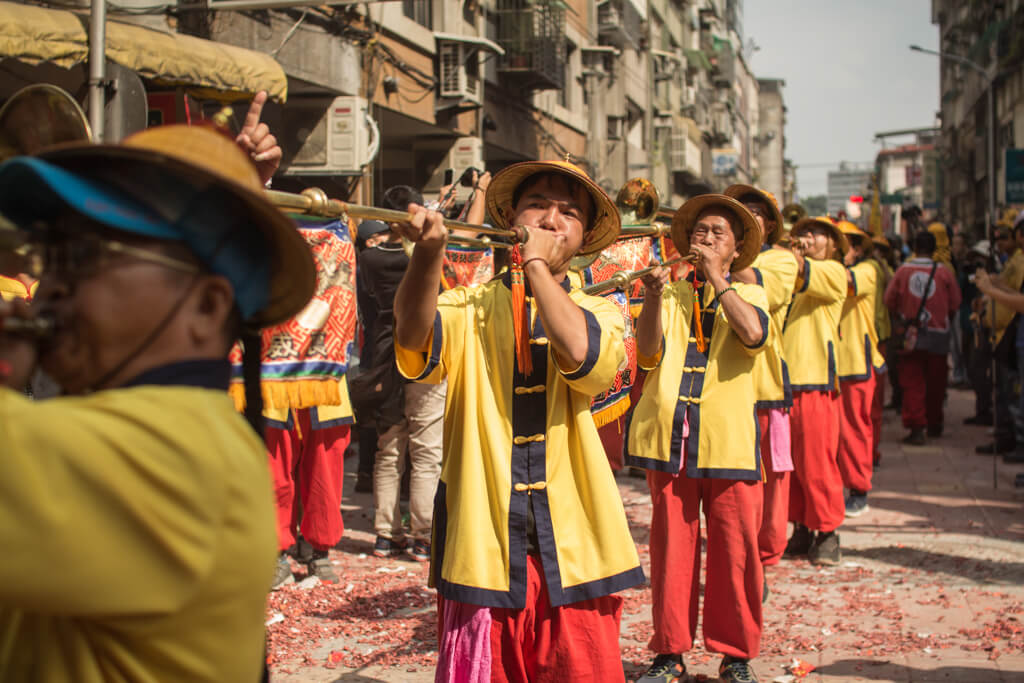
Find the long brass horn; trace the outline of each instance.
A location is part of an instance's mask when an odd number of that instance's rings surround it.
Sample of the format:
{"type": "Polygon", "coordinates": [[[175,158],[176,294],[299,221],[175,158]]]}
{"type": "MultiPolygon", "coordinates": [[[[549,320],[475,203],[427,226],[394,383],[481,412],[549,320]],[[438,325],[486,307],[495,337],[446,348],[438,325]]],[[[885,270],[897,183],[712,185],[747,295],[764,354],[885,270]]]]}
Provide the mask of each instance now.
{"type": "MultiPolygon", "coordinates": [[[[410,219],[410,214],[403,211],[353,204],[329,198],[323,190],[314,187],[305,189],[302,194],[296,194],[271,190],[266,191],[268,199],[282,210],[323,217],[338,217],[342,215],[367,220],[379,220],[385,222],[402,222],[410,219]]],[[[483,236],[474,238],[457,235],[449,235],[448,240],[455,243],[488,248],[509,248],[517,241],[515,234],[510,230],[446,219],[444,223],[447,228],[473,231],[483,236]],[[508,242],[492,241],[491,236],[505,238],[508,242]]]]}
{"type": "Polygon", "coordinates": [[[47,147],[60,143],[88,141],[92,139],[92,133],[86,116],[77,102],[67,91],[55,85],[42,83],[28,86],[14,93],[0,108],[0,162],[15,155],[32,155],[47,147]]]}
{"type": "MultiPolygon", "coordinates": [[[[615,203],[620,215],[622,228],[618,240],[644,236],[659,236],[668,232],[668,227],[654,222],[658,214],[660,203],[659,193],[653,183],[643,178],[637,177],[626,181],[616,195],[615,203]]],[[[598,258],[599,253],[577,256],[570,261],[570,268],[575,271],[582,271],[589,267],[598,258]]]]}

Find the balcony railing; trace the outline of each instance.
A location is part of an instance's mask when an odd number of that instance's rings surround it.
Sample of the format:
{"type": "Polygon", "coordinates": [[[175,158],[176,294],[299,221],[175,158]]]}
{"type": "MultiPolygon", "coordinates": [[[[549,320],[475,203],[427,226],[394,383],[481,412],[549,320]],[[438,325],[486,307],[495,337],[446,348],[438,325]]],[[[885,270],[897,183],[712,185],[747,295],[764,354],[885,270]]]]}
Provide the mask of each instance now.
{"type": "Polygon", "coordinates": [[[565,41],[565,5],[557,0],[539,0],[528,3],[523,0],[498,0],[497,16],[498,26],[498,42],[505,51],[498,64],[498,70],[512,84],[528,90],[562,89],[565,84],[566,50],[565,41]]]}

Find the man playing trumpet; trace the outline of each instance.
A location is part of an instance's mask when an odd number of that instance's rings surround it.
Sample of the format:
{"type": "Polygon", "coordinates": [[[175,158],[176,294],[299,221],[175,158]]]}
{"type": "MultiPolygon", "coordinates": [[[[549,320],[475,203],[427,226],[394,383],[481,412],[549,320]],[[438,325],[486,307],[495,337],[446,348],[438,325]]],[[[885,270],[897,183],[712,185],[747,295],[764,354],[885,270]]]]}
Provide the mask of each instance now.
{"type": "Polygon", "coordinates": [[[769,306],[764,289],[756,284],[733,283],[731,273],[748,267],[761,249],[762,235],[758,222],[742,203],[723,195],[701,195],[685,203],[673,218],[672,237],[677,249],[694,257],[694,271],[670,286],[668,269],[659,267],[644,278],[646,297],[636,326],[638,365],[649,372],[630,427],[626,464],[646,468],[653,508],[650,537],[653,633],[649,646],[657,655],[640,682],[671,683],[686,675],[682,655],[693,647],[697,626],[701,537],[699,513],[702,507],[707,523],[707,563],[703,626],[706,648],[724,655],[719,674],[722,681],[755,681],[748,661],[758,655],[762,623],[762,568],[758,548],[763,496],[754,372],[755,358],[770,342],[769,306]]]}
{"type": "Polygon", "coordinates": [[[616,238],[620,228],[616,209],[605,193],[578,168],[566,162],[527,162],[508,167],[493,178],[486,195],[489,213],[500,227],[511,228],[522,242],[508,272],[484,286],[452,289],[437,298],[447,234],[440,214],[412,205],[413,219],[399,228],[416,246],[395,300],[395,346],[399,370],[409,378],[433,383],[448,377],[442,471],[435,504],[430,582],[439,592],[440,653],[437,680],[624,681],[618,639],[622,600],[611,594],[644,581],[618,492],[589,411],[590,398],[608,387],[623,360],[623,318],[612,302],[570,290],[566,275],[572,255],[599,251],[616,238]]]}

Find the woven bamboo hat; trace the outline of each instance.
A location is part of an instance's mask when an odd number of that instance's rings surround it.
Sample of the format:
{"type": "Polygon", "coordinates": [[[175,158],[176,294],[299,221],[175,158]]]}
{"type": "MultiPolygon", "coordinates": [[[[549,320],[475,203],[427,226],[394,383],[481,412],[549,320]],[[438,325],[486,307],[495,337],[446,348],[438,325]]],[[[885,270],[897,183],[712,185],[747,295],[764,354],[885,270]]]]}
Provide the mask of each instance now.
{"type": "Polygon", "coordinates": [[[486,195],[486,209],[491,218],[500,228],[511,229],[515,211],[513,200],[516,190],[532,176],[541,173],[556,173],[564,175],[580,183],[592,197],[595,209],[590,225],[585,231],[583,244],[578,253],[582,255],[597,253],[615,241],[621,231],[620,216],[613,201],[582,169],[568,161],[532,161],[513,164],[498,172],[490,182],[486,195]]]}
{"type": "Polygon", "coordinates": [[[749,195],[755,196],[767,205],[772,214],[775,226],[771,233],[765,236],[765,241],[769,244],[776,244],[783,235],[784,231],[784,220],[774,195],[769,192],[750,185],[740,184],[734,184],[725,189],[724,194],[742,202],[742,198],[749,195]]]}
{"type": "Polygon", "coordinates": [[[841,232],[848,236],[847,239],[850,243],[852,238],[857,238],[865,240],[870,240],[871,236],[860,228],[855,224],[846,220],[842,220],[838,222],[838,227],[841,232]]]}
{"type": "Polygon", "coordinates": [[[151,236],[182,241],[214,272],[226,276],[236,290],[236,300],[247,323],[260,327],[281,323],[303,310],[316,290],[316,273],[311,251],[292,221],[268,200],[255,166],[234,140],[219,130],[204,126],[169,125],[151,128],[130,136],[119,144],[73,144],[51,148],[39,155],[43,160],[68,171],[100,181],[142,204],[173,229],[172,234],[155,234],[151,236]],[[234,233],[215,219],[218,204],[240,213],[244,220],[223,221],[234,229],[234,233]],[[247,230],[237,230],[243,224],[247,230]]]}
{"type": "Polygon", "coordinates": [[[817,217],[806,217],[798,221],[793,227],[790,234],[795,237],[803,232],[808,231],[815,225],[825,228],[833,238],[837,250],[840,256],[845,255],[849,248],[849,243],[846,236],[832,220],[826,216],[821,216],[817,217]]]}
{"type": "Polygon", "coordinates": [[[701,213],[710,208],[722,208],[733,213],[740,221],[743,228],[743,237],[739,252],[729,268],[733,272],[745,269],[752,264],[761,249],[762,241],[762,231],[756,219],[744,205],[735,199],[723,194],[707,194],[694,197],[685,202],[676,212],[673,218],[671,228],[671,236],[678,252],[684,255],[690,252],[689,234],[701,213]]]}

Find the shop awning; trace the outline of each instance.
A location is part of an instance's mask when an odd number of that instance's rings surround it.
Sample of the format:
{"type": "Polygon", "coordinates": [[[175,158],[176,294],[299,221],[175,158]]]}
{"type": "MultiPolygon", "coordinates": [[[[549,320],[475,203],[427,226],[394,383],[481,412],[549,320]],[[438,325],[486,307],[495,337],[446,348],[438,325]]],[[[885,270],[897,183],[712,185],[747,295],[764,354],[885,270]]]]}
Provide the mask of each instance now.
{"type": "MultiPolygon", "coordinates": [[[[271,56],[255,51],[186,35],[158,31],[131,24],[108,20],[106,28],[106,55],[111,61],[135,71],[142,77],[166,84],[209,89],[211,97],[231,98],[248,96],[265,89],[273,99],[283,102],[287,96],[287,78],[282,68],[271,56]]],[[[88,35],[85,27],[86,17],[72,12],[4,2],[0,2],[0,58],[12,58],[31,64],[48,62],[67,68],[86,61],[88,53],[88,35]]]]}

